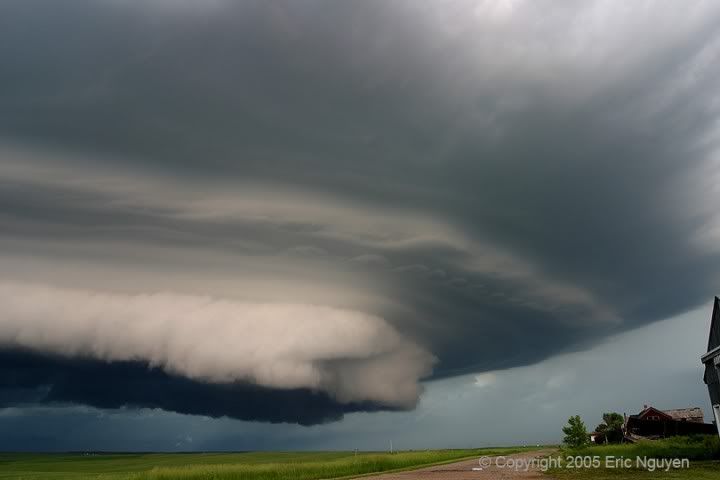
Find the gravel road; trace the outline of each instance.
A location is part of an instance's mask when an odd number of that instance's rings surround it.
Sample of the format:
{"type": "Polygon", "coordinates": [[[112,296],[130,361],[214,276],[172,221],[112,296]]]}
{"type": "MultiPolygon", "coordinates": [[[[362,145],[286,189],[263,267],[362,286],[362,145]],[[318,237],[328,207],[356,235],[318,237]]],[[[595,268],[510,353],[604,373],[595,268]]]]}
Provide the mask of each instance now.
{"type": "MultiPolygon", "coordinates": [[[[531,468],[526,471],[506,467],[502,468],[496,465],[496,457],[488,457],[490,465],[480,467],[478,459],[466,460],[454,463],[423,468],[417,470],[362,477],[368,480],[471,480],[508,479],[512,480],[541,479],[551,479],[536,468],[531,468]],[[474,470],[482,467],[482,470],[474,470]]],[[[504,456],[504,460],[499,460],[500,465],[513,462],[522,462],[524,466],[533,459],[548,455],[553,450],[541,450],[504,456]]]]}

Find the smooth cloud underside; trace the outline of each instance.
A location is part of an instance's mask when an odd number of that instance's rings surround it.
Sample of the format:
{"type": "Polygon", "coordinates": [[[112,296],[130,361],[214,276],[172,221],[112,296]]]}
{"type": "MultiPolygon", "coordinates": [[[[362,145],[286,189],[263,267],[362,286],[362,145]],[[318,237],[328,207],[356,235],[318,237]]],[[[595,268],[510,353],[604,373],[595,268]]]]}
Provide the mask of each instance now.
{"type": "Polygon", "coordinates": [[[143,362],[172,374],[203,382],[222,383],[246,382],[269,388],[314,390],[323,392],[341,403],[366,402],[386,405],[390,408],[407,408],[415,405],[420,389],[418,379],[429,374],[434,358],[419,347],[401,338],[395,330],[381,319],[355,312],[311,305],[253,304],[217,300],[212,298],[162,294],[133,296],[35,286],[0,283],[0,304],[4,305],[0,318],[0,345],[69,357],[83,357],[110,362],[143,362]]]}
{"type": "Polygon", "coordinates": [[[0,3],[0,217],[0,357],[0,404],[77,403],[102,407],[147,406],[194,414],[309,424],[340,419],[345,412],[411,408],[418,399],[420,379],[478,372],[477,386],[492,391],[494,378],[488,370],[525,365],[691,309],[720,291],[720,231],[717,148],[720,71],[720,6],[712,2],[646,2],[438,1],[296,2],[84,1],[12,0],[0,3]]]}
{"type": "Polygon", "coordinates": [[[43,404],[57,409],[74,405],[86,405],[103,409],[137,408],[158,409],[184,414],[278,423],[298,423],[302,425],[311,425],[340,420],[345,413],[395,410],[387,405],[370,402],[357,402],[341,403],[324,392],[304,388],[282,389],[262,387],[249,382],[217,383],[198,382],[179,375],[171,375],[142,361],[116,361],[110,363],[86,357],[73,357],[6,348],[0,351],[0,408],[9,407],[21,408],[43,404]]]}

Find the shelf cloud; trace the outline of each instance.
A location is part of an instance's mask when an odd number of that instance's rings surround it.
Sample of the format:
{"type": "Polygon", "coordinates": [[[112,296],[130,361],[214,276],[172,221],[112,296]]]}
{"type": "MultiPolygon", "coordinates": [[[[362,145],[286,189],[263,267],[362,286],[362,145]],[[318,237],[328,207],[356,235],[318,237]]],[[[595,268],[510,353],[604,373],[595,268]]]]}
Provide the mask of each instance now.
{"type": "Polygon", "coordinates": [[[0,405],[85,404],[104,408],[151,407],[191,414],[310,424],[340,419],[347,412],[414,408],[425,380],[473,373],[488,390],[490,371],[532,364],[565,353],[589,348],[608,337],[686,312],[720,291],[718,122],[720,71],[720,6],[712,2],[580,2],[467,0],[334,2],[330,1],[95,1],[6,0],[0,6],[0,350],[0,405]]]}
{"type": "Polygon", "coordinates": [[[0,345],[68,357],[81,357],[110,362],[143,362],[166,372],[200,382],[221,383],[248,382],[262,387],[285,389],[305,389],[324,392],[340,403],[372,402],[398,408],[415,406],[420,392],[419,379],[430,374],[433,359],[430,354],[403,338],[389,325],[379,318],[355,312],[313,305],[281,304],[252,304],[220,300],[207,297],[161,294],[133,296],[39,286],[1,283],[0,345]]]}

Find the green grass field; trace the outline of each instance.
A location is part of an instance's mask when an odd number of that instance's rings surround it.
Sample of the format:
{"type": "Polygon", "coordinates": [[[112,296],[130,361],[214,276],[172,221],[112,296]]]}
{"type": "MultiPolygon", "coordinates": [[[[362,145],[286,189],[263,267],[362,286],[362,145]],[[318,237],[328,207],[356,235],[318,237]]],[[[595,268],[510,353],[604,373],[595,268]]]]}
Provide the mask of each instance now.
{"type": "Polygon", "coordinates": [[[0,480],[18,479],[37,480],[88,480],[92,479],[115,480],[168,480],[172,479],[193,480],[271,480],[307,480],[337,478],[386,471],[407,469],[485,455],[518,453],[526,448],[494,448],[489,449],[415,451],[392,453],[316,452],[270,452],[186,454],[104,454],[87,456],[80,454],[0,454],[0,480]]]}
{"type": "Polygon", "coordinates": [[[602,468],[573,469],[561,468],[553,469],[547,472],[550,477],[562,480],[574,479],[581,480],[649,480],[656,479],[679,480],[720,480],[720,440],[715,436],[699,437],[677,437],[659,441],[649,441],[632,444],[594,446],[576,450],[563,450],[560,455],[600,457],[602,468]],[[632,460],[634,466],[636,457],[664,459],[689,459],[689,468],[650,471],[640,468],[604,468],[607,458],[616,458],[623,457],[632,460]]]}

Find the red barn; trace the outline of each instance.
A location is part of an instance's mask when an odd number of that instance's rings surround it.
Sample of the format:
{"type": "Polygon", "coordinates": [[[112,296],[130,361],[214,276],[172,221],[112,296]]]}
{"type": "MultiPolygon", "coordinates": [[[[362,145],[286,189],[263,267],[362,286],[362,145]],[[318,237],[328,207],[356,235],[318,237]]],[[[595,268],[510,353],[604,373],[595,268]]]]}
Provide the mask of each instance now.
{"type": "Polygon", "coordinates": [[[704,423],[704,416],[702,410],[697,407],[693,407],[680,409],[662,410],[645,405],[642,411],[637,414],[626,417],[624,428],[626,440],[632,441],[641,438],[662,438],[679,435],[704,434],[713,434],[717,431],[715,425],[704,423]]]}

